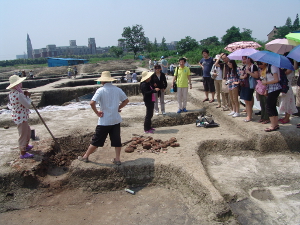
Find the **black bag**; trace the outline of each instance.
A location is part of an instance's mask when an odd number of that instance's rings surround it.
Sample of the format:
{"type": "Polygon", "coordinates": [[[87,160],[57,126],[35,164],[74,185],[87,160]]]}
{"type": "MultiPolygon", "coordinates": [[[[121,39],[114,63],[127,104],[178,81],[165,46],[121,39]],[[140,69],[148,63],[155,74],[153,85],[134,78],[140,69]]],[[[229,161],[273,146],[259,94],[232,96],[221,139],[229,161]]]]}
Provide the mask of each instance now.
{"type": "Polygon", "coordinates": [[[173,83],[173,91],[176,92],[177,92],[177,82],[176,84],[178,73],[178,67],[176,67],[176,76],[177,74],[176,79],[173,83]]]}
{"type": "Polygon", "coordinates": [[[177,86],[176,81],[174,81],[173,86],[173,91],[176,92],[177,92],[177,86]]]}

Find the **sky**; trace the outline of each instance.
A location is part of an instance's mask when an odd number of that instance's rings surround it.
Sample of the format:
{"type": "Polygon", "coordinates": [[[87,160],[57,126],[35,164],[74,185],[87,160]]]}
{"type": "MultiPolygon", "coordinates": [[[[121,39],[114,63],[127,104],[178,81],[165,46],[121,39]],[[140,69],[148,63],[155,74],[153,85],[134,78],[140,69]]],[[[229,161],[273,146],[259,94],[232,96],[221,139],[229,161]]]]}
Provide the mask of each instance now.
{"type": "Polygon", "coordinates": [[[33,49],[43,48],[50,44],[58,46],[69,46],[69,40],[76,40],[77,46],[88,46],[88,38],[95,38],[97,47],[116,46],[117,40],[122,38],[123,27],[131,27],[138,24],[143,26],[146,37],[153,43],[156,37],[158,44],[165,37],[167,43],[180,40],[189,36],[199,41],[208,37],[217,36],[220,40],[227,30],[233,26],[239,27],[241,31],[245,28],[252,30],[252,37],[263,41],[267,41],[267,34],[276,26],[283,26],[289,16],[293,23],[300,10],[300,0],[191,0],[105,0],[0,0],[0,60],[16,59],[16,55],[27,53],[26,37],[29,33],[33,49]]]}

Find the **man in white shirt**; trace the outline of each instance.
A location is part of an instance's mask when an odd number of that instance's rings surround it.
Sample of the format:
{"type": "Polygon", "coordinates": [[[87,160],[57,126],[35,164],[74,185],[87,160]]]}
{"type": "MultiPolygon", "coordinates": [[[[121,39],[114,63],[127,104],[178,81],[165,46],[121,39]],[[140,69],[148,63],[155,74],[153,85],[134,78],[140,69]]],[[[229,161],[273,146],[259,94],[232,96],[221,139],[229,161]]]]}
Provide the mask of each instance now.
{"type": "Polygon", "coordinates": [[[94,152],[98,147],[103,147],[103,146],[108,134],[109,134],[111,142],[111,146],[115,147],[116,157],[111,161],[117,165],[121,165],[120,156],[121,148],[120,123],[123,121],[119,113],[123,107],[127,105],[129,101],[126,95],[119,87],[113,86],[111,82],[115,80],[111,75],[109,71],[105,71],[100,75],[102,76],[95,81],[100,81],[103,86],[97,90],[92,99],[90,103],[91,107],[95,113],[99,118],[97,127],[91,143],[88,149],[82,158],[80,155],[78,158],[80,161],[89,162],[88,158],[90,154],[94,152]],[[96,103],[98,103],[100,107],[99,112],[96,107],[96,103]]]}

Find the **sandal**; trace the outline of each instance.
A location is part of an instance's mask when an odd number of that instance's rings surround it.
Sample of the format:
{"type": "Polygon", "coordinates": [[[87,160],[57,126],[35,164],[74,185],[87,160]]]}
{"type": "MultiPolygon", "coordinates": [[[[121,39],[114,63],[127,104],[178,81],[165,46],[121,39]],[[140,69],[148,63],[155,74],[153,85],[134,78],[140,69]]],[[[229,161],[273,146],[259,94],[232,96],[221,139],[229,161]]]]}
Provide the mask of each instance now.
{"type": "Polygon", "coordinates": [[[263,131],[267,132],[270,132],[275,131],[279,129],[279,125],[278,125],[273,128],[267,128],[263,131]]]}
{"type": "Polygon", "coordinates": [[[112,162],[113,163],[118,166],[119,166],[121,165],[121,161],[116,161],[115,158],[111,160],[112,162]]]}
{"type": "Polygon", "coordinates": [[[264,121],[265,120],[261,119],[257,122],[261,123],[264,122],[264,121]]]}
{"type": "Polygon", "coordinates": [[[219,105],[215,108],[221,108],[221,105],[219,105]]]}
{"type": "Polygon", "coordinates": [[[203,100],[203,102],[208,101],[210,100],[207,98],[203,100]]]}
{"type": "Polygon", "coordinates": [[[213,103],[214,101],[214,99],[213,99],[209,101],[209,103],[213,103]]]}
{"type": "Polygon", "coordinates": [[[265,120],[261,123],[263,124],[267,124],[270,123],[270,120],[265,120]]]}
{"type": "Polygon", "coordinates": [[[297,128],[300,128],[300,122],[298,125],[297,123],[297,128]]]}
{"type": "Polygon", "coordinates": [[[281,124],[285,124],[290,122],[290,120],[286,121],[285,122],[283,118],[281,121],[280,119],[281,124]]]}
{"type": "Polygon", "coordinates": [[[78,160],[80,161],[87,162],[85,163],[89,162],[88,158],[83,158],[82,156],[78,156],[78,160]]]}

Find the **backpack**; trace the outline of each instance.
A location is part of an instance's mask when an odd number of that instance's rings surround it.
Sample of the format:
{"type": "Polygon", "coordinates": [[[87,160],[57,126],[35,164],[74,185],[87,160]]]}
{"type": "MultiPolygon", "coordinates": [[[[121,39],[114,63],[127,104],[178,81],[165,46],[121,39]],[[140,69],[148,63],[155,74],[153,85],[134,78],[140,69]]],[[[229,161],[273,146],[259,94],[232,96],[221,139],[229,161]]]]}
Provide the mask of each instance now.
{"type": "Polygon", "coordinates": [[[289,89],[288,82],[289,82],[285,73],[286,70],[281,68],[279,68],[280,72],[280,82],[279,82],[282,88],[281,92],[283,93],[287,93],[289,89]]]}

